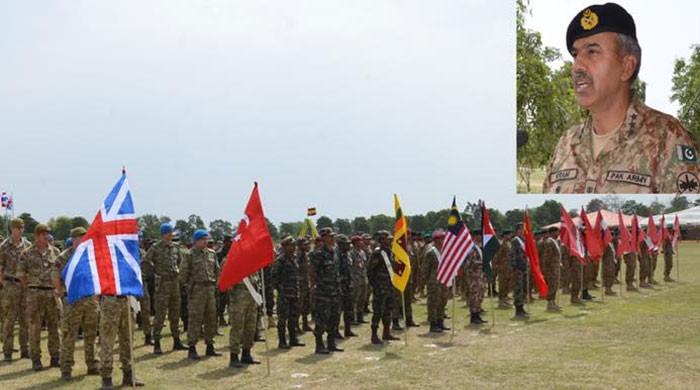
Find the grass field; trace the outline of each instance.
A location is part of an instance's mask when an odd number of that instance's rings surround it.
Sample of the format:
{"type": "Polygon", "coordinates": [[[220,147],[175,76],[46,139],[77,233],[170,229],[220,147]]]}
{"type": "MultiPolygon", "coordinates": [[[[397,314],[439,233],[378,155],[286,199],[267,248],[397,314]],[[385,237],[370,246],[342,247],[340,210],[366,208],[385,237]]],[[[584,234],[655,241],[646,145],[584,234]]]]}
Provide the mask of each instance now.
{"type": "MultiPolygon", "coordinates": [[[[425,323],[409,332],[407,347],[402,339],[384,349],[369,344],[369,326],[357,328],[361,336],[341,343],[346,352],[325,356],[313,355],[313,337],[308,333],[301,338],[308,346],[284,352],[276,349],[276,331],[268,331],[271,375],[267,377],[265,364],[237,370],[227,368],[227,336],[217,337],[217,344],[224,356],[194,363],[186,359],[186,352],[168,353],[156,359],[143,344],[142,333],[136,333],[136,372],[149,388],[162,389],[198,388],[215,389],[245,388],[254,389],[311,389],[500,388],[577,389],[691,389],[700,387],[700,244],[686,242],[681,245],[681,282],[659,285],[653,290],[644,290],[640,293],[623,293],[622,297],[607,297],[603,303],[599,289],[591,293],[599,298],[581,308],[568,305],[568,296],[562,296],[559,303],[565,308],[561,314],[546,314],[542,300],[528,306],[532,316],[528,322],[511,321],[512,311],[491,311],[489,301],[484,302],[490,326],[495,313],[496,325],[477,329],[469,327],[464,302],[457,301],[456,334],[450,342],[450,332],[433,337],[425,323]]],[[[37,388],[95,389],[99,387],[99,377],[85,376],[81,343],[76,352],[75,380],[66,384],[60,381],[58,368],[32,373],[28,359],[0,365],[0,389],[37,388]]],[[[425,305],[423,300],[413,305],[418,319],[425,320],[425,305]]],[[[257,343],[253,354],[264,361],[264,343],[257,343]]],[[[121,371],[117,368],[114,375],[115,382],[121,382],[121,371]]],[[[661,261],[655,279],[663,280],[661,261]]],[[[171,340],[165,338],[164,350],[171,350],[171,340]]]]}
{"type": "Polygon", "coordinates": [[[530,181],[530,190],[528,193],[527,189],[526,184],[521,178],[517,173],[516,175],[516,192],[522,194],[526,193],[537,194],[541,194],[542,192],[543,183],[545,178],[545,170],[543,166],[542,168],[534,169],[531,174],[530,181]]]}

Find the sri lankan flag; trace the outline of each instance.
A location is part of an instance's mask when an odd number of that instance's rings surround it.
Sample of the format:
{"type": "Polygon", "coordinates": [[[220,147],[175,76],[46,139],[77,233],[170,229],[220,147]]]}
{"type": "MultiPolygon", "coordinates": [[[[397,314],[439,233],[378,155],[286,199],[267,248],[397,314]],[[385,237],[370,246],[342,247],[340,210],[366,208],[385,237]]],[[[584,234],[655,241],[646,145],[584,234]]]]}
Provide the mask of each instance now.
{"type": "Polygon", "coordinates": [[[309,235],[314,239],[319,236],[316,228],[315,226],[309,218],[305,218],[305,219],[298,237],[305,237],[309,235]]]}
{"type": "Polygon", "coordinates": [[[401,208],[398,197],[395,193],[394,196],[394,201],[396,218],[391,248],[394,260],[392,263],[393,272],[392,277],[392,282],[395,287],[403,293],[408,283],[411,271],[410,261],[408,251],[408,227],[406,218],[401,208]]]}

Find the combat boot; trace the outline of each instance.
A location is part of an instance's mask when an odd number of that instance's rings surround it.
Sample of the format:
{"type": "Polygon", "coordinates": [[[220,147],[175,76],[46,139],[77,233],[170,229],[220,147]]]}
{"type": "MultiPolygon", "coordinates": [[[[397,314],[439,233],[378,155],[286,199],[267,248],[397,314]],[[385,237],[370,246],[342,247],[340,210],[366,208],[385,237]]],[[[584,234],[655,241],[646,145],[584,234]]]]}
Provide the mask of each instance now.
{"type": "Polygon", "coordinates": [[[21,359],[30,359],[30,355],[28,351],[24,350],[25,351],[21,351],[20,358],[21,359]]]}
{"type": "Polygon", "coordinates": [[[105,377],[107,378],[102,378],[102,384],[100,390],[110,390],[114,389],[111,377],[105,377]]]}
{"type": "Polygon", "coordinates": [[[382,345],[383,343],[381,339],[379,338],[378,333],[378,326],[374,326],[374,324],[371,328],[371,333],[372,331],[371,338],[371,343],[377,345],[382,345]]]}
{"type": "Polygon", "coordinates": [[[339,332],[339,329],[335,329],[337,330],[333,331],[334,335],[334,339],[343,340],[345,340],[344,339],[343,335],[339,332]]]}
{"type": "Polygon", "coordinates": [[[504,300],[499,300],[498,309],[511,309],[512,307],[512,306],[508,301],[504,300]]]}
{"type": "Polygon", "coordinates": [[[59,361],[59,357],[51,357],[50,360],[50,367],[52,368],[56,368],[60,367],[59,361]]]}
{"type": "Polygon", "coordinates": [[[232,352],[230,353],[229,366],[231,368],[239,368],[243,367],[243,365],[240,361],[237,354],[232,352]]]}
{"type": "Polygon", "coordinates": [[[32,363],[32,369],[35,371],[39,371],[43,370],[43,366],[40,360],[33,360],[32,363]]]}
{"type": "Polygon", "coordinates": [[[640,288],[651,289],[653,289],[653,286],[647,282],[641,282],[639,285],[640,288]]]}
{"type": "Polygon", "coordinates": [[[406,327],[419,327],[421,326],[416,323],[415,323],[412,317],[408,317],[406,321],[406,327]]]}
{"type": "Polygon", "coordinates": [[[480,317],[480,313],[476,312],[478,313],[471,313],[470,324],[475,325],[481,325],[486,323],[488,322],[484,320],[480,317]]]}
{"type": "Polygon", "coordinates": [[[400,324],[398,318],[394,318],[392,322],[393,322],[392,329],[392,330],[397,331],[402,331],[403,329],[400,324]]]}
{"type": "Polygon", "coordinates": [[[174,337],[174,340],[173,351],[188,350],[188,348],[184,346],[179,338],[180,337],[174,337]]]}
{"type": "Polygon", "coordinates": [[[451,328],[446,326],[444,323],[444,319],[440,319],[438,322],[439,327],[444,331],[447,330],[451,330],[451,328]]]}
{"type": "Polygon", "coordinates": [[[303,331],[308,332],[313,331],[313,329],[309,326],[307,317],[303,315],[302,320],[302,324],[303,322],[302,329],[303,331]]]}
{"type": "Polygon", "coordinates": [[[193,360],[200,360],[200,358],[197,352],[196,347],[195,345],[190,345],[188,351],[188,359],[193,360]]]}
{"type": "Polygon", "coordinates": [[[330,352],[326,348],[323,342],[323,340],[321,336],[317,335],[315,337],[316,344],[315,353],[318,354],[329,354],[330,352]]]}
{"type": "Polygon", "coordinates": [[[547,302],[547,306],[546,311],[551,312],[560,312],[561,310],[561,309],[553,300],[547,302]]]}
{"type": "Polygon", "coordinates": [[[281,349],[290,349],[290,347],[287,343],[286,339],[285,330],[282,326],[278,326],[278,348],[281,349]]]}
{"type": "Polygon", "coordinates": [[[144,345],[153,345],[152,340],[152,336],[150,334],[146,334],[145,337],[145,341],[144,345]]]}
{"type": "Polygon", "coordinates": [[[523,305],[516,305],[515,318],[517,320],[525,320],[529,319],[529,315],[528,314],[524,309],[523,305]]]}
{"type": "Polygon", "coordinates": [[[345,321],[344,332],[344,337],[350,338],[351,337],[356,337],[357,335],[358,334],[353,333],[351,329],[351,322],[348,320],[345,321]]]}
{"type": "Polygon", "coordinates": [[[4,362],[11,362],[12,360],[12,353],[5,353],[4,356],[4,362]]]}
{"type": "Polygon", "coordinates": [[[335,339],[333,336],[329,335],[327,339],[327,347],[328,351],[333,352],[341,352],[345,351],[343,349],[338,347],[335,343],[335,339]]]}
{"type": "Polygon", "coordinates": [[[391,328],[389,324],[385,324],[383,328],[383,334],[382,339],[385,341],[399,340],[399,338],[392,335],[391,332],[391,328]]]}
{"type": "Polygon", "coordinates": [[[212,356],[216,357],[217,356],[221,356],[221,354],[216,352],[213,343],[207,343],[206,346],[206,350],[205,355],[208,356],[212,356]]]}
{"type": "Polygon", "coordinates": [[[617,296],[617,293],[614,292],[611,287],[606,287],[604,293],[607,296],[617,296]]]}
{"type": "Polygon", "coordinates": [[[585,306],[585,303],[578,296],[572,295],[570,301],[572,305],[579,306],[585,306]]]}
{"type": "Polygon", "coordinates": [[[243,348],[242,352],[241,361],[242,363],[247,364],[260,364],[260,362],[253,359],[252,355],[251,354],[251,350],[248,348],[243,348]]]}
{"type": "Polygon", "coordinates": [[[669,276],[665,276],[664,279],[665,282],[674,282],[676,281],[669,276]]]}
{"type": "Polygon", "coordinates": [[[99,371],[97,367],[98,366],[93,366],[88,368],[87,373],[88,376],[92,376],[99,375],[99,371]]]}
{"type": "Polygon", "coordinates": [[[63,381],[68,381],[72,380],[72,376],[71,371],[63,371],[62,370],[60,379],[63,381]]]}
{"type": "Polygon", "coordinates": [[[637,292],[639,291],[637,287],[632,283],[628,283],[626,289],[629,292],[637,292]]]}
{"type": "Polygon", "coordinates": [[[161,348],[160,339],[155,339],[153,344],[154,346],[154,348],[153,353],[156,355],[162,355],[163,353],[161,348]]]}
{"type": "Polygon", "coordinates": [[[434,322],[430,322],[430,328],[429,332],[434,333],[442,333],[443,331],[441,327],[439,325],[437,321],[432,321],[434,322]]]}
{"type": "Polygon", "coordinates": [[[588,289],[584,289],[582,293],[581,299],[588,301],[590,301],[594,299],[595,297],[589,294],[589,293],[588,289]]]}
{"type": "Polygon", "coordinates": [[[133,371],[129,370],[130,371],[125,371],[123,372],[123,376],[122,387],[143,387],[144,385],[145,384],[133,375],[133,371]]]}

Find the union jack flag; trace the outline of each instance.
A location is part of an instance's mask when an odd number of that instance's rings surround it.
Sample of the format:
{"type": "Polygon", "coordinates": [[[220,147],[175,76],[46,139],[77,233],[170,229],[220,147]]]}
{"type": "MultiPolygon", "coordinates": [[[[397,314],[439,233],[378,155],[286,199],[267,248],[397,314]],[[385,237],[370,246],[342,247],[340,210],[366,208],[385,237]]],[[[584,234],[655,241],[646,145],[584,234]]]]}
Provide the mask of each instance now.
{"type": "Polygon", "coordinates": [[[131,295],[140,297],[143,293],[141,272],[138,227],[131,195],[125,173],[121,177],[104,201],[87,232],[64,268],[61,277],[68,293],[68,302],[72,303],[86,297],[97,295],[131,295]]]}
{"type": "Polygon", "coordinates": [[[5,208],[9,208],[7,207],[11,205],[10,197],[6,192],[2,192],[2,193],[0,196],[0,207],[5,208]]]}

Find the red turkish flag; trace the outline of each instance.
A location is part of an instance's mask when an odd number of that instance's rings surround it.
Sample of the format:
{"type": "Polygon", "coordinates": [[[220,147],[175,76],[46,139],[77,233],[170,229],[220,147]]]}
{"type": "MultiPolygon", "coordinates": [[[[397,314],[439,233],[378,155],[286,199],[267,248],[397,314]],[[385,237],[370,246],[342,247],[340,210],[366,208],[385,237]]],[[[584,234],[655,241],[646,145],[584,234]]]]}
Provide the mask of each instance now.
{"type": "Polygon", "coordinates": [[[219,278],[219,291],[225,291],[234,285],[240,282],[247,276],[272,263],[274,256],[273,242],[270,234],[267,225],[258,191],[258,186],[256,182],[245,210],[245,214],[239,223],[238,228],[219,278]]]}
{"type": "Polygon", "coordinates": [[[532,231],[528,214],[526,211],[524,221],[525,253],[529,261],[532,276],[542,299],[548,295],[548,287],[540,268],[539,261],[539,255],[537,250],[533,232],[532,231]]]}
{"type": "Polygon", "coordinates": [[[560,204],[561,220],[560,239],[562,244],[569,249],[570,253],[576,257],[581,264],[585,264],[585,251],[577,228],[568,212],[560,204]]]}
{"type": "Polygon", "coordinates": [[[618,219],[619,239],[617,248],[617,252],[618,256],[622,256],[635,251],[632,245],[632,240],[631,235],[629,231],[624,224],[624,223],[621,211],[618,211],[618,219]]]}
{"type": "Polygon", "coordinates": [[[590,222],[585,211],[582,206],[580,214],[580,217],[583,223],[585,230],[585,241],[586,247],[588,251],[588,255],[593,262],[598,262],[601,258],[603,254],[603,249],[601,241],[601,235],[599,230],[594,231],[593,227],[590,222]]]}

